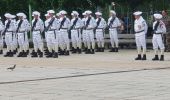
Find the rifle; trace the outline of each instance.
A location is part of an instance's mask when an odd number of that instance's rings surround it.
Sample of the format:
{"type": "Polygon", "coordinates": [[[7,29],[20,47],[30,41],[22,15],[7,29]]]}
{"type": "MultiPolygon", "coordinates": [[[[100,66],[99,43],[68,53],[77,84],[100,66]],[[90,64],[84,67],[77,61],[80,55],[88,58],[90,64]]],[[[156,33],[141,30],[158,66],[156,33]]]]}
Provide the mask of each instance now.
{"type": "Polygon", "coordinates": [[[6,27],[3,33],[1,34],[4,35],[5,34],[7,30],[10,26],[11,21],[10,19],[6,25],[6,27]]]}
{"type": "Polygon", "coordinates": [[[56,18],[52,18],[49,23],[49,24],[45,29],[44,31],[47,32],[48,31],[50,27],[53,23],[55,19],[56,18]]]}
{"type": "Polygon", "coordinates": [[[66,18],[64,18],[61,22],[59,29],[60,30],[64,24],[64,23],[66,20],[66,18]]]}
{"type": "Polygon", "coordinates": [[[18,33],[20,27],[23,21],[24,20],[20,20],[20,21],[17,28],[16,33],[18,33]]]}
{"type": "Polygon", "coordinates": [[[31,31],[33,31],[35,27],[38,20],[39,19],[35,19],[34,23],[33,21],[33,27],[32,25],[31,31]]]}
{"type": "Polygon", "coordinates": [[[85,29],[87,29],[88,25],[89,25],[91,18],[90,16],[86,22],[86,24],[84,28],[85,29]]]}
{"type": "Polygon", "coordinates": [[[112,18],[108,26],[110,29],[111,27],[111,26],[113,23],[115,19],[115,18],[116,17],[112,18]]]}

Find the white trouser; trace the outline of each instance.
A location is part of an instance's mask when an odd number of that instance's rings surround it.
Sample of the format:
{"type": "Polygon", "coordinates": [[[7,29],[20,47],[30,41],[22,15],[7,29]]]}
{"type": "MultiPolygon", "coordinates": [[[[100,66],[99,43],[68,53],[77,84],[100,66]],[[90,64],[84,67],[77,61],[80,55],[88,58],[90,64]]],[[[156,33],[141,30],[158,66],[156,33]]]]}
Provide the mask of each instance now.
{"type": "Polygon", "coordinates": [[[161,54],[165,53],[164,52],[165,47],[162,39],[162,34],[154,34],[152,39],[153,49],[155,50],[155,54],[158,54],[158,48],[162,49],[161,50],[161,54]]]}
{"type": "Polygon", "coordinates": [[[40,31],[33,31],[32,35],[33,33],[33,39],[34,49],[36,53],[39,48],[42,52],[43,50],[43,41],[42,40],[40,31]]]}
{"type": "MultiPolygon", "coordinates": [[[[147,53],[146,52],[146,35],[144,33],[143,35],[137,36],[135,36],[136,44],[138,52],[138,54],[141,54],[141,47],[143,50],[143,54],[147,53]]],[[[136,34],[138,34],[137,32],[136,34]]]]}
{"type": "Polygon", "coordinates": [[[94,31],[92,30],[86,30],[86,37],[88,49],[90,49],[92,45],[92,49],[96,48],[95,47],[94,35],[94,31]]]}
{"type": "Polygon", "coordinates": [[[97,29],[96,32],[96,39],[98,47],[101,48],[102,47],[103,49],[104,45],[104,34],[102,29],[97,29]]]}
{"type": "Polygon", "coordinates": [[[1,33],[0,35],[0,50],[3,50],[3,44],[4,46],[3,41],[3,37],[1,33]]]}
{"type": "Polygon", "coordinates": [[[59,38],[59,44],[61,49],[64,50],[64,49],[69,50],[70,48],[70,44],[68,36],[68,33],[66,29],[60,29],[59,38]]]}
{"type": "Polygon", "coordinates": [[[48,50],[51,52],[53,50],[56,52],[58,52],[58,36],[56,36],[57,34],[53,31],[50,31],[46,32],[46,39],[48,50]]]}
{"type": "Polygon", "coordinates": [[[80,48],[81,46],[81,44],[79,36],[79,32],[78,31],[80,30],[71,30],[71,38],[72,44],[75,49],[78,47],[80,48]]]}
{"type": "Polygon", "coordinates": [[[118,49],[118,41],[119,43],[118,39],[118,37],[117,33],[118,35],[117,30],[116,28],[114,29],[109,29],[109,32],[111,44],[112,48],[117,47],[118,49]]]}
{"type": "Polygon", "coordinates": [[[29,48],[29,41],[27,32],[25,32],[25,46],[28,51],[29,48]]]}
{"type": "Polygon", "coordinates": [[[21,53],[22,50],[26,50],[25,43],[25,32],[23,33],[17,33],[18,38],[18,42],[20,50],[21,53]]]}
{"type": "Polygon", "coordinates": [[[12,49],[16,49],[18,46],[17,37],[16,33],[13,33],[13,40],[12,38],[13,42],[13,46],[14,48],[12,49]]]}
{"type": "Polygon", "coordinates": [[[87,42],[86,37],[87,33],[86,35],[86,30],[83,30],[82,33],[82,38],[84,46],[85,47],[87,47],[87,42]]]}
{"type": "Polygon", "coordinates": [[[13,50],[13,32],[6,32],[5,35],[5,42],[7,46],[7,51],[12,50],[13,50]]]}

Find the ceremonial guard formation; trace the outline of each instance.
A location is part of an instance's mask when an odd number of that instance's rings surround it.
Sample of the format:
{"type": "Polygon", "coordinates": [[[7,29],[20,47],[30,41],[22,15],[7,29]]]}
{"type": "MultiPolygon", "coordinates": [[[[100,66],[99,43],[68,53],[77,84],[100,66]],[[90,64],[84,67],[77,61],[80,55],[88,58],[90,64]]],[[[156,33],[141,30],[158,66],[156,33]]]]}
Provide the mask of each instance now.
{"type": "MultiPolygon", "coordinates": [[[[27,16],[22,12],[17,13],[16,16],[9,13],[7,13],[4,15],[6,19],[3,24],[2,20],[0,16],[0,54],[4,54],[4,57],[12,57],[16,55],[18,57],[27,57],[29,54],[32,57],[41,57],[45,56],[48,58],[57,58],[62,55],[69,56],[70,53],[75,54],[75,53],[80,54],[83,52],[86,54],[95,54],[95,52],[104,52],[105,48],[105,40],[104,42],[105,34],[105,30],[107,29],[109,30],[110,42],[111,45],[110,52],[119,52],[119,41],[118,36],[119,32],[118,29],[120,29],[122,24],[121,20],[117,16],[115,10],[110,10],[110,17],[106,23],[105,19],[102,16],[102,12],[96,11],[94,17],[92,11],[88,10],[82,13],[83,17],[84,18],[80,18],[80,14],[76,11],[71,11],[71,19],[69,19],[66,11],[62,10],[57,13],[53,10],[48,10],[46,14],[44,15],[46,20],[44,22],[41,18],[41,14],[37,11],[33,11],[32,15],[33,19],[31,23],[27,20],[27,16]],[[33,44],[33,49],[30,49],[29,46],[30,42],[34,43],[33,44]],[[28,34],[32,33],[31,35],[32,41],[29,41],[28,34]],[[7,48],[4,52],[5,45],[7,48]]],[[[138,56],[134,60],[147,60],[146,51],[147,50],[146,43],[146,36],[148,27],[145,20],[142,16],[142,11],[137,11],[133,13],[135,19],[134,24],[134,32],[138,56]]],[[[151,60],[155,61],[157,60],[164,61],[164,57],[165,45],[163,37],[162,38],[163,34],[167,33],[166,28],[167,23],[165,23],[164,17],[160,14],[154,14],[155,22],[153,22],[153,30],[154,32],[152,41],[155,54],[155,57],[151,60]],[[157,55],[160,48],[160,57],[157,55]]],[[[168,45],[167,48],[168,51],[168,45]]]]}

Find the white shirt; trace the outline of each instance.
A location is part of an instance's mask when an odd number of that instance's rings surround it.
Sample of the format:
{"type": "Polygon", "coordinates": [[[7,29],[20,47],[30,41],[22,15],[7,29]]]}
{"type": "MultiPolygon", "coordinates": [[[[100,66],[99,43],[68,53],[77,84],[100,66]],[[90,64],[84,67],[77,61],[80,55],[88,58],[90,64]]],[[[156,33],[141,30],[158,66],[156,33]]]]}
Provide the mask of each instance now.
{"type": "Polygon", "coordinates": [[[68,28],[66,29],[70,28],[70,19],[66,17],[63,18],[62,17],[58,20],[60,20],[60,24],[64,18],[66,18],[66,21],[65,19],[64,23],[61,28],[68,28]]]}
{"type": "MultiPolygon", "coordinates": [[[[42,20],[39,18],[34,28],[34,30],[40,30],[42,33],[44,29],[44,24],[42,20]]],[[[32,26],[35,20],[34,18],[32,21],[32,26]]]]}
{"type": "MultiPolygon", "coordinates": [[[[106,22],[102,17],[101,20],[97,28],[103,28],[103,30],[106,26],[106,22]]],[[[98,22],[99,18],[97,18],[96,20],[96,24],[98,22]]]]}
{"type": "MultiPolygon", "coordinates": [[[[60,21],[59,20],[55,18],[52,24],[48,30],[58,30],[60,26],[60,21]]],[[[45,23],[45,27],[48,27],[49,24],[52,19],[53,18],[50,18],[46,20],[45,23]]]]}
{"type": "MultiPolygon", "coordinates": [[[[75,28],[81,28],[83,25],[83,23],[81,19],[79,17],[74,27],[75,28]]],[[[72,26],[74,22],[77,18],[73,18],[72,20],[71,18],[71,26],[72,26]]]]}
{"type": "Polygon", "coordinates": [[[1,33],[4,29],[4,26],[1,20],[0,21],[0,31],[1,33]]]}
{"type": "Polygon", "coordinates": [[[135,32],[139,32],[139,33],[137,33],[135,34],[136,36],[145,35],[147,33],[148,26],[147,26],[146,21],[143,19],[142,15],[140,18],[135,20],[135,22],[134,22],[134,30],[135,32]],[[140,31],[142,31],[140,32],[140,31]],[[143,32],[142,32],[143,31],[143,32]]]}
{"type": "MultiPolygon", "coordinates": [[[[27,24],[29,23],[25,22],[27,21],[23,19],[22,23],[19,28],[18,31],[19,32],[25,32],[29,29],[26,28],[28,28],[27,24]]],[[[17,29],[18,27],[18,26],[21,20],[18,20],[17,23],[17,29]]]]}
{"type": "Polygon", "coordinates": [[[111,22],[112,18],[111,16],[108,20],[108,24],[109,28],[116,28],[120,26],[121,26],[121,24],[118,18],[116,17],[111,25],[112,26],[109,26],[111,22]]]}
{"type": "Polygon", "coordinates": [[[8,29],[7,30],[7,31],[11,31],[15,32],[16,30],[16,21],[11,19],[8,20],[6,20],[5,23],[5,27],[6,29],[6,24],[7,24],[9,20],[11,21],[8,29]]]}
{"type": "MultiPolygon", "coordinates": [[[[95,21],[94,17],[91,17],[90,21],[86,29],[90,29],[95,28],[97,24],[96,23],[96,19],[95,21]]],[[[89,17],[87,17],[86,20],[85,26],[87,22],[87,21],[89,17]]]]}
{"type": "MultiPolygon", "coordinates": [[[[164,22],[160,20],[159,22],[160,22],[156,31],[154,32],[159,33],[166,33],[166,27],[164,23],[162,23],[164,22]]],[[[157,22],[156,20],[153,24],[153,30],[157,22]]]]}

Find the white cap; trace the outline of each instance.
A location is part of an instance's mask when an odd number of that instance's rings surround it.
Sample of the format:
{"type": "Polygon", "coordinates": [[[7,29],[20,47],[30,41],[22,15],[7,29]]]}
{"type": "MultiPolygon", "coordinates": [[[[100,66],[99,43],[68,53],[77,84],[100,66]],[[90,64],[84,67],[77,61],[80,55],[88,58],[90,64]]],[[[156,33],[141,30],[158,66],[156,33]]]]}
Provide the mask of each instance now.
{"type": "Polygon", "coordinates": [[[25,14],[21,12],[16,14],[18,16],[24,17],[25,15],[25,14]]]}
{"type": "Polygon", "coordinates": [[[154,18],[157,19],[161,19],[163,16],[160,14],[154,14],[154,18]]]}
{"type": "Polygon", "coordinates": [[[43,15],[47,17],[48,16],[49,16],[48,12],[47,14],[43,15]]]}
{"type": "Polygon", "coordinates": [[[78,17],[79,13],[76,11],[72,11],[71,15],[77,15],[78,17]]]}
{"type": "Polygon", "coordinates": [[[87,14],[85,12],[81,14],[85,16],[87,14]]]}
{"type": "Polygon", "coordinates": [[[87,14],[92,14],[92,11],[88,10],[84,12],[87,14]]]}
{"type": "Polygon", "coordinates": [[[24,14],[23,18],[26,19],[27,18],[26,14],[22,13],[24,14]]]}
{"type": "Polygon", "coordinates": [[[11,15],[11,17],[12,19],[16,17],[15,15],[11,15]]]}
{"type": "Polygon", "coordinates": [[[40,16],[40,13],[38,11],[34,11],[32,14],[32,16],[36,15],[40,16]]]}
{"type": "Polygon", "coordinates": [[[57,13],[56,16],[60,16],[60,13],[57,13]]]}
{"type": "Polygon", "coordinates": [[[138,16],[142,14],[142,12],[141,11],[137,11],[133,13],[133,15],[138,16]]]}
{"type": "Polygon", "coordinates": [[[110,10],[110,13],[114,14],[115,16],[116,14],[116,12],[114,10],[110,10]]]}
{"type": "Polygon", "coordinates": [[[3,15],[7,18],[11,18],[11,14],[9,13],[5,13],[5,15],[3,15]]]}
{"type": "Polygon", "coordinates": [[[64,15],[68,13],[64,10],[61,10],[59,13],[60,15],[64,15]]]}
{"type": "Polygon", "coordinates": [[[55,13],[55,11],[53,10],[48,10],[47,13],[55,13]]]}
{"type": "Polygon", "coordinates": [[[103,14],[100,12],[96,12],[95,15],[97,15],[101,16],[103,14]]]}

